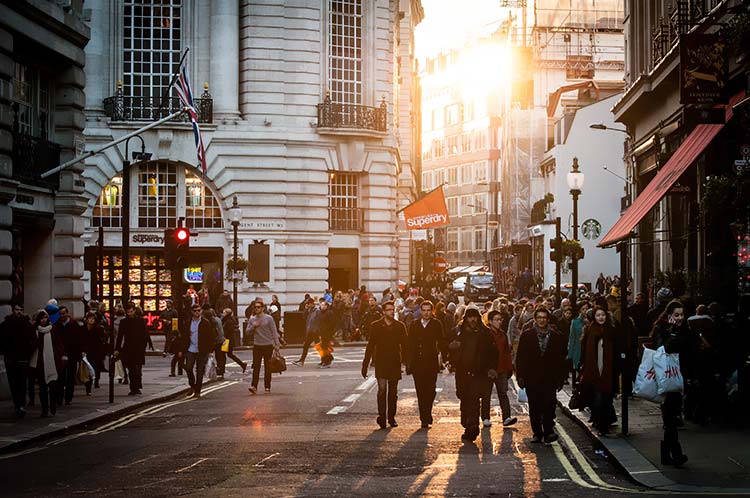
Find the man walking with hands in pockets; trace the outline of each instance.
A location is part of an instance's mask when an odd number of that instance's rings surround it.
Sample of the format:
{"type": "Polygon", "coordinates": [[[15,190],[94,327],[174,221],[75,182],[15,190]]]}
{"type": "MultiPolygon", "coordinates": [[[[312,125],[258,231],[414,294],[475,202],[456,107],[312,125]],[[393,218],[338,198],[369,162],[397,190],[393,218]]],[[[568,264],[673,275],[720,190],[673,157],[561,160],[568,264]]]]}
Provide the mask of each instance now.
{"type": "Polygon", "coordinates": [[[408,351],[407,374],[411,373],[414,379],[421,421],[421,428],[428,429],[433,422],[432,409],[436,394],[437,377],[441,364],[437,353],[442,353],[444,358],[447,357],[447,348],[442,323],[438,320],[433,318],[433,305],[431,301],[423,301],[420,305],[420,318],[410,324],[408,334],[408,351]]]}
{"type": "Polygon", "coordinates": [[[398,427],[395,417],[397,403],[398,383],[401,378],[401,367],[406,355],[406,331],[405,326],[394,318],[395,308],[393,301],[387,301],[382,305],[383,317],[371,324],[369,338],[362,365],[362,376],[366,379],[371,358],[375,367],[375,374],[378,384],[377,400],[378,406],[378,414],[377,423],[382,429],[386,428],[386,418],[391,427],[398,427]]]}
{"type": "Polygon", "coordinates": [[[264,363],[264,385],[266,394],[271,392],[271,374],[269,363],[274,350],[278,351],[280,347],[279,337],[275,322],[271,316],[264,313],[264,306],[262,302],[256,300],[253,305],[253,316],[250,317],[246,332],[254,336],[252,384],[249,389],[250,394],[255,395],[258,387],[261,361],[264,363]]]}

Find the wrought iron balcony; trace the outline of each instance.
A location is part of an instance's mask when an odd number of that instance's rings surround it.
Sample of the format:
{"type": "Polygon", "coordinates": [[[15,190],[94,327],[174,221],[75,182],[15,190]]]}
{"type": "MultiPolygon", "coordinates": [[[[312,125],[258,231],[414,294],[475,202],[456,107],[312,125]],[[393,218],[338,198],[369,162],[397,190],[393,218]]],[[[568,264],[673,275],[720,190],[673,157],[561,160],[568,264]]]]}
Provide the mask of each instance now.
{"type": "Polygon", "coordinates": [[[329,228],[331,231],[362,232],[364,227],[364,210],[360,208],[329,207],[329,228]]]}
{"type": "Polygon", "coordinates": [[[696,16],[700,15],[694,4],[691,6],[690,2],[684,0],[680,0],[675,3],[671,9],[670,16],[666,19],[660,17],[658,25],[652,29],[652,43],[651,47],[652,51],[652,67],[656,67],[659,63],[679,41],[680,35],[687,33],[698,19],[696,16]]]}
{"type": "MultiPolygon", "coordinates": [[[[161,107],[162,97],[136,97],[123,95],[122,87],[118,84],[118,89],[115,95],[104,99],[105,114],[113,121],[155,121],[183,108],[179,97],[168,97],[161,107]]],[[[204,91],[200,98],[193,99],[199,123],[212,123],[213,100],[206,86],[204,91]]],[[[189,116],[185,113],[176,117],[171,121],[180,122],[189,122],[189,116]]]]}
{"type": "Polygon", "coordinates": [[[323,103],[317,105],[318,114],[317,128],[360,130],[364,130],[378,132],[387,132],[387,106],[384,96],[379,107],[373,107],[361,105],[349,104],[344,104],[332,102],[328,94],[323,103]]]}
{"type": "Polygon", "coordinates": [[[13,132],[13,145],[12,156],[13,178],[22,182],[55,188],[59,187],[59,175],[55,175],[42,179],[41,174],[59,165],[61,146],[48,140],[17,132],[13,132]]]}

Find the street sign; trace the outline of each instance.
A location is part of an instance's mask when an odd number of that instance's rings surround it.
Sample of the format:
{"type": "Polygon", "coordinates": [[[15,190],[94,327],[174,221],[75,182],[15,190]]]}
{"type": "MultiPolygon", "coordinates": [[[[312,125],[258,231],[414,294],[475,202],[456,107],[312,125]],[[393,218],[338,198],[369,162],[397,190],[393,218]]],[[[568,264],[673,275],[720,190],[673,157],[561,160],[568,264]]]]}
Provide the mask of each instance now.
{"type": "Polygon", "coordinates": [[[447,262],[444,258],[440,257],[435,257],[434,262],[434,272],[438,273],[442,273],[446,271],[448,267],[448,263],[447,262]]]}

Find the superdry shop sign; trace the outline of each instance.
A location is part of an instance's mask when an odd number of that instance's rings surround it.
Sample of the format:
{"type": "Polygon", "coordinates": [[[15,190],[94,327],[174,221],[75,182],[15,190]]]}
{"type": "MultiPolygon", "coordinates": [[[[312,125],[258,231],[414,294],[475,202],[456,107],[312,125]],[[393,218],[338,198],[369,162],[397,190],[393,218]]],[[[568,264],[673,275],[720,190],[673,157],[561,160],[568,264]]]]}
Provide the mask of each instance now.
{"type": "Polygon", "coordinates": [[[149,234],[140,233],[131,235],[131,243],[144,246],[164,246],[164,239],[162,234],[149,234]]]}
{"type": "Polygon", "coordinates": [[[726,89],[728,66],[725,42],[716,34],[691,33],[680,36],[680,71],[681,85],[680,104],[702,104],[713,105],[727,102],[728,95],[726,89]]]}
{"type": "Polygon", "coordinates": [[[443,191],[442,185],[430,192],[421,199],[409,205],[403,209],[404,219],[407,230],[416,230],[441,226],[448,225],[450,222],[443,191]]]}

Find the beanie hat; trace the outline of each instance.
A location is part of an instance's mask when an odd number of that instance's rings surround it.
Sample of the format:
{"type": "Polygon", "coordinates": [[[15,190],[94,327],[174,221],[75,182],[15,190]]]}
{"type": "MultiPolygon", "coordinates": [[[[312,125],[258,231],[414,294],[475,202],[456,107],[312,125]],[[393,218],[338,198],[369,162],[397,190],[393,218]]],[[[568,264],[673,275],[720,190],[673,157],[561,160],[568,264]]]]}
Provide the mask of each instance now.
{"type": "Polygon", "coordinates": [[[470,307],[469,309],[468,307],[464,315],[464,318],[467,318],[471,316],[481,317],[481,315],[478,309],[474,307],[470,307]]]}
{"type": "Polygon", "coordinates": [[[454,302],[450,302],[447,306],[447,310],[451,312],[455,312],[457,306],[456,305],[454,302]]]}
{"type": "Polygon", "coordinates": [[[657,291],[656,299],[661,302],[665,302],[671,300],[673,296],[671,290],[665,287],[661,287],[663,288],[660,288],[658,292],[657,291]]]}

